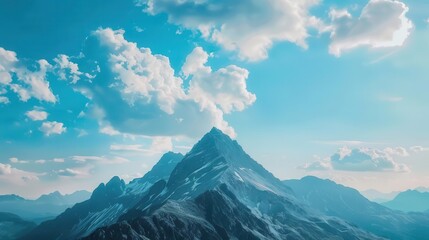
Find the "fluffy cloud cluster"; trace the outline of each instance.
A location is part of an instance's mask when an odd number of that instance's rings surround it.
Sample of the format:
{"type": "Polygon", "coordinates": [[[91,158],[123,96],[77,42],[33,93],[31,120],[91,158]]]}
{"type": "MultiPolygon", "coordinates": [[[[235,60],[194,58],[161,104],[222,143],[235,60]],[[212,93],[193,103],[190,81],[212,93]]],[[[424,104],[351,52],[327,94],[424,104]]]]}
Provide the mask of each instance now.
{"type": "Polygon", "coordinates": [[[81,75],[85,74],[80,71],[79,72],[79,68],[78,64],[71,61],[69,56],[63,54],[59,54],[54,60],[58,73],[57,73],[61,81],[62,80],[68,80],[68,79],[74,84],[81,79],[81,75]]]}
{"type": "Polygon", "coordinates": [[[409,35],[413,27],[412,22],[405,16],[409,9],[405,4],[396,0],[370,0],[363,9],[359,17],[353,17],[346,9],[338,10],[333,8],[330,12],[330,17],[332,21],[331,44],[329,48],[330,53],[339,56],[345,51],[351,49],[362,46],[368,46],[373,48],[402,46],[409,35]]]}
{"type": "Polygon", "coordinates": [[[361,46],[367,46],[375,48],[401,46],[408,37],[413,26],[411,21],[405,16],[409,9],[405,4],[397,0],[370,0],[358,17],[354,16],[346,9],[331,9],[329,15],[331,23],[324,23],[318,18],[309,14],[310,8],[316,5],[321,1],[315,0],[294,1],[290,0],[277,0],[259,1],[255,0],[231,1],[223,0],[219,1],[209,0],[138,0],[138,5],[145,7],[145,11],[153,15],[163,13],[167,14],[169,22],[191,30],[198,31],[205,39],[216,43],[227,50],[237,52],[240,58],[253,61],[267,58],[269,50],[275,42],[288,41],[307,48],[306,40],[309,36],[308,29],[314,28],[321,32],[330,32],[332,41],[329,48],[330,53],[339,56],[346,50],[352,49],[361,46]]]}
{"type": "Polygon", "coordinates": [[[257,100],[255,95],[247,91],[246,86],[246,80],[248,76],[248,70],[232,65],[225,68],[222,68],[214,72],[210,67],[206,65],[208,60],[209,56],[201,47],[197,47],[188,56],[185,63],[182,68],[182,71],[186,77],[192,76],[190,83],[189,96],[194,99],[204,107],[208,107],[208,105],[213,104],[219,107],[223,112],[228,113],[235,111],[241,111],[257,100]]]}
{"type": "Polygon", "coordinates": [[[354,171],[394,171],[401,172],[408,171],[408,167],[404,164],[400,164],[394,161],[392,155],[389,154],[389,151],[383,151],[375,149],[369,149],[365,148],[357,149],[353,149],[343,148],[341,151],[335,154],[330,158],[331,162],[333,168],[337,170],[354,171]]]}
{"type": "Polygon", "coordinates": [[[395,156],[405,157],[409,155],[406,149],[401,147],[393,148],[386,148],[382,150],[367,148],[359,148],[351,149],[347,147],[343,147],[338,150],[339,151],[326,160],[320,160],[312,163],[308,163],[299,168],[309,171],[320,171],[334,169],[332,170],[353,171],[365,171],[396,172],[408,172],[409,168],[404,164],[397,163],[394,159],[395,156]]]}
{"type": "Polygon", "coordinates": [[[181,135],[192,135],[197,136],[215,126],[234,136],[234,131],[223,118],[223,114],[242,110],[251,105],[255,100],[255,95],[247,91],[246,82],[248,75],[247,70],[233,65],[215,71],[206,65],[209,55],[201,48],[197,47],[188,57],[182,69],[183,73],[189,82],[189,89],[184,88],[184,79],[176,75],[167,57],[162,55],[153,54],[150,49],[138,47],[136,43],[126,41],[123,30],[99,29],[93,33],[107,53],[108,59],[104,65],[101,56],[100,63],[109,69],[103,69],[99,78],[94,79],[92,85],[87,87],[92,99],[97,106],[97,114],[105,133],[114,134],[119,132],[128,134],[164,136],[181,135]]]}
{"type": "Polygon", "coordinates": [[[204,38],[214,42],[228,50],[237,52],[241,58],[253,61],[259,60],[267,58],[269,49],[271,48],[274,42],[285,41],[291,42],[303,47],[307,47],[306,42],[308,35],[307,28],[314,23],[315,18],[309,15],[309,9],[319,3],[319,0],[303,0],[299,1],[291,0],[265,0],[267,1],[253,0],[232,1],[224,0],[184,0],[139,0],[138,3],[145,6],[148,13],[152,14],[167,13],[169,22],[176,24],[188,29],[199,31],[204,38]]]}
{"type": "Polygon", "coordinates": [[[52,66],[44,59],[37,61],[38,66],[38,70],[32,71],[21,64],[15,52],[6,50],[0,47],[0,90],[7,91],[6,89],[8,88],[17,94],[21,101],[28,101],[31,97],[43,101],[55,103],[57,100],[50,88],[50,84],[46,79],[47,72],[51,70],[52,66]],[[16,76],[17,81],[14,81],[14,76],[16,76]]]}
{"type": "Polygon", "coordinates": [[[47,119],[48,115],[48,113],[44,111],[38,110],[32,110],[27,112],[26,111],[26,116],[30,118],[33,121],[42,121],[47,119]]]}
{"type": "Polygon", "coordinates": [[[55,135],[59,135],[65,132],[66,132],[67,128],[66,127],[65,128],[63,123],[54,121],[51,122],[50,121],[44,122],[43,122],[41,127],[38,129],[45,134],[45,136],[55,135]]]}

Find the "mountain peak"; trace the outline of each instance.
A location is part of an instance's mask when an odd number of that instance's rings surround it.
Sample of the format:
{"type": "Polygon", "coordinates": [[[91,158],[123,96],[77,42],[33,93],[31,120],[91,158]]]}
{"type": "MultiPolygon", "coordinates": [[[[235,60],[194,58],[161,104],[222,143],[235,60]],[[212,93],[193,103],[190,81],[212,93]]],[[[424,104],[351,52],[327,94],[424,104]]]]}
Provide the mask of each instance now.
{"type": "Polygon", "coordinates": [[[232,139],[227,135],[217,128],[213,127],[210,131],[203,136],[198,143],[194,146],[190,152],[191,153],[199,152],[204,151],[216,149],[217,152],[222,153],[234,151],[242,152],[243,150],[242,149],[236,141],[232,139]]]}

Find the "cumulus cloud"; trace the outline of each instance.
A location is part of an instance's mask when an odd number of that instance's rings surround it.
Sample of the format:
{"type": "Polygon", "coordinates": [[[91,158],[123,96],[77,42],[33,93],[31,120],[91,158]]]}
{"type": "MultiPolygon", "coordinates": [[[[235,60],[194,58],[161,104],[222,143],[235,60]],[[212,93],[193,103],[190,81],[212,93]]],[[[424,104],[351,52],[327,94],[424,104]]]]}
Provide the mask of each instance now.
{"type": "Polygon", "coordinates": [[[35,121],[42,121],[47,119],[48,115],[48,113],[44,111],[38,110],[32,110],[27,112],[26,111],[26,116],[32,120],[35,121]]]}
{"type": "Polygon", "coordinates": [[[44,59],[37,61],[38,66],[38,70],[34,71],[30,70],[22,64],[17,64],[20,63],[15,52],[6,50],[4,48],[0,48],[0,86],[4,89],[6,85],[14,92],[17,94],[21,101],[27,101],[31,98],[35,98],[41,101],[51,102],[55,103],[57,99],[51,91],[49,82],[46,79],[47,72],[51,70],[52,66],[44,59]],[[15,75],[18,81],[13,81],[15,75]]]}
{"type": "Polygon", "coordinates": [[[191,54],[189,54],[182,68],[182,72],[187,76],[193,75],[192,76],[190,83],[189,95],[204,107],[210,104],[214,104],[220,108],[225,113],[229,113],[233,111],[241,111],[255,102],[256,96],[247,90],[246,81],[248,77],[248,70],[232,65],[226,68],[222,68],[214,72],[210,67],[206,65],[209,55],[200,47],[196,47],[191,54]]]}
{"type": "Polygon", "coordinates": [[[182,88],[182,80],[174,75],[174,71],[170,66],[169,59],[161,55],[153,55],[150,49],[146,48],[138,48],[137,44],[125,40],[123,30],[114,31],[110,29],[99,29],[93,33],[99,38],[102,45],[107,46],[111,52],[109,59],[112,71],[116,76],[117,81],[112,86],[119,90],[123,98],[131,105],[140,99],[148,101],[155,97],[157,103],[162,110],[169,114],[174,113],[173,109],[177,99],[183,99],[185,94],[182,88]]]}
{"type": "Polygon", "coordinates": [[[83,74],[80,70],[79,72],[79,68],[78,64],[71,61],[69,56],[63,54],[59,54],[54,60],[56,64],[56,66],[60,80],[69,80],[74,84],[81,79],[81,75],[83,75],[83,74]]]}
{"type": "Polygon", "coordinates": [[[409,168],[405,164],[397,163],[393,157],[405,157],[409,156],[408,151],[402,147],[393,148],[389,147],[382,150],[377,149],[365,148],[364,147],[351,149],[347,147],[343,147],[330,157],[310,163],[307,163],[297,168],[309,171],[317,171],[334,170],[351,171],[362,172],[366,171],[375,172],[408,172],[409,168]]]}
{"type": "Polygon", "coordinates": [[[307,47],[306,40],[308,36],[307,27],[314,25],[314,17],[309,14],[309,9],[319,3],[319,0],[303,0],[299,1],[291,0],[269,0],[265,1],[251,0],[234,1],[222,0],[208,0],[204,1],[198,0],[138,0],[139,5],[144,5],[147,12],[151,14],[167,13],[169,23],[177,24],[184,28],[197,31],[207,40],[214,42],[221,46],[227,50],[237,52],[240,58],[254,61],[267,58],[269,50],[275,42],[287,41],[298,45],[305,48],[307,47]]]}
{"type": "Polygon", "coordinates": [[[393,147],[388,147],[384,149],[384,153],[385,153],[390,156],[396,156],[405,157],[409,156],[408,150],[403,147],[399,147],[391,148],[393,147]]]}
{"type": "Polygon", "coordinates": [[[16,53],[12,51],[9,51],[5,49],[0,47],[0,87],[2,83],[2,85],[6,85],[12,82],[12,69],[13,71],[15,65],[18,61],[16,53]]]}
{"type": "Polygon", "coordinates": [[[339,57],[344,51],[362,46],[368,46],[374,48],[402,46],[410,34],[413,27],[412,21],[405,16],[409,9],[403,2],[395,0],[370,0],[363,9],[359,17],[354,17],[345,9],[332,9],[330,12],[330,17],[332,21],[331,43],[329,48],[329,52],[339,57]]]}
{"type": "Polygon", "coordinates": [[[46,79],[47,72],[51,70],[52,66],[45,60],[41,60],[37,61],[39,68],[37,71],[31,71],[26,68],[15,68],[14,72],[19,80],[19,82],[10,84],[10,88],[19,96],[20,100],[26,102],[32,97],[42,101],[50,102],[55,103],[57,100],[50,88],[50,84],[46,79]]]}
{"type": "Polygon", "coordinates": [[[66,127],[65,128],[63,123],[54,121],[53,122],[49,122],[43,122],[41,127],[38,129],[42,132],[47,136],[54,135],[59,135],[65,132],[66,132],[67,128],[66,127]]]}
{"type": "Polygon", "coordinates": [[[167,57],[159,54],[153,54],[149,48],[139,48],[136,43],[130,42],[125,39],[123,30],[113,30],[108,28],[96,30],[93,34],[102,47],[100,51],[101,55],[98,60],[103,67],[99,77],[95,78],[91,85],[85,88],[89,91],[94,104],[95,114],[99,120],[101,132],[111,135],[122,133],[139,135],[160,136],[186,135],[199,136],[215,126],[234,137],[235,132],[224,119],[224,114],[228,114],[234,111],[241,111],[255,101],[255,95],[246,91],[247,70],[232,65],[218,70],[213,70],[206,65],[208,54],[198,47],[189,55],[182,70],[189,82],[189,90],[183,86],[184,79],[176,75],[167,57]]]}
{"type": "Polygon", "coordinates": [[[409,171],[408,167],[404,164],[400,164],[395,162],[390,152],[388,150],[387,152],[375,149],[364,148],[356,149],[351,149],[344,147],[335,154],[331,156],[330,161],[333,168],[337,170],[354,171],[391,171],[402,172],[409,171]]]}
{"type": "Polygon", "coordinates": [[[0,96],[0,104],[9,104],[10,102],[9,98],[4,96],[0,96]]]}

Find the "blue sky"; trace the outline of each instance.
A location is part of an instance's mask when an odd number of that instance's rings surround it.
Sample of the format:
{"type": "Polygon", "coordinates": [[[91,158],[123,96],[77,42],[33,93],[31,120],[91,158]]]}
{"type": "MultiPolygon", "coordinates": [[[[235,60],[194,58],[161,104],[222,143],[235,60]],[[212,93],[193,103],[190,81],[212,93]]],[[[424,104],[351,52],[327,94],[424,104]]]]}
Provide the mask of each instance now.
{"type": "Polygon", "coordinates": [[[386,192],[428,185],[429,130],[428,79],[429,4],[414,0],[328,1],[308,0],[302,2],[273,0],[267,1],[170,1],[164,0],[118,1],[46,1],[38,3],[19,0],[0,2],[0,172],[1,194],[15,193],[30,197],[57,190],[66,193],[81,189],[90,189],[116,175],[128,180],[144,175],[166,150],[185,152],[214,125],[238,140],[249,154],[281,179],[296,178],[311,174],[326,178],[363,190],[371,188],[386,192]]]}

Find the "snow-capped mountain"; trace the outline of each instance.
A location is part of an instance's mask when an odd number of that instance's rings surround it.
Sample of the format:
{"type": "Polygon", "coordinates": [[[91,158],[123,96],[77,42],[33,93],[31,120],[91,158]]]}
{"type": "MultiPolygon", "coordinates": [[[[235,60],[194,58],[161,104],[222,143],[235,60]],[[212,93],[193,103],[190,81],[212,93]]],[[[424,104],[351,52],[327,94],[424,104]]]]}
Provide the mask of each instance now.
{"type": "Polygon", "coordinates": [[[114,224],[97,230],[86,239],[377,239],[378,237],[356,228],[339,219],[318,215],[307,209],[294,198],[292,191],[244,152],[237,142],[232,140],[219,130],[214,128],[202,138],[173,170],[168,180],[161,180],[154,184],[143,198],[114,224]]]}
{"type": "Polygon", "coordinates": [[[156,180],[167,179],[175,166],[183,157],[183,155],[169,152],[163,155],[159,162],[146,174],[141,178],[136,179],[127,184],[118,177],[114,177],[106,184],[102,183],[94,190],[89,200],[77,204],[52,220],[44,222],[23,238],[24,239],[76,239],[88,235],[97,228],[115,223],[121,215],[125,213],[139,201],[156,180]]]}
{"type": "Polygon", "coordinates": [[[288,180],[283,182],[292,189],[299,200],[314,209],[325,215],[338,217],[347,221],[361,228],[383,237],[390,239],[428,239],[429,233],[429,214],[414,213],[408,214],[399,211],[395,211],[374,202],[370,201],[360,194],[357,190],[337,184],[329,180],[323,180],[312,176],[308,176],[298,180],[288,180]]]}

